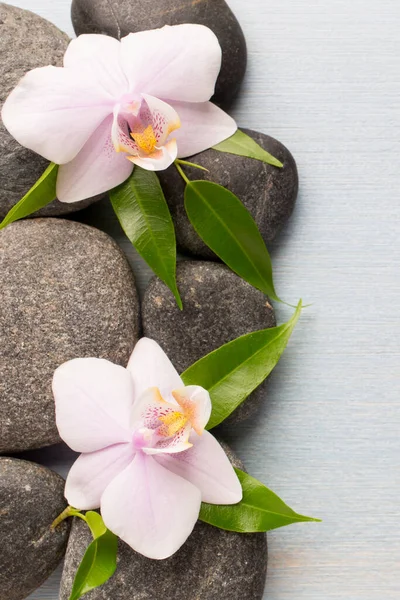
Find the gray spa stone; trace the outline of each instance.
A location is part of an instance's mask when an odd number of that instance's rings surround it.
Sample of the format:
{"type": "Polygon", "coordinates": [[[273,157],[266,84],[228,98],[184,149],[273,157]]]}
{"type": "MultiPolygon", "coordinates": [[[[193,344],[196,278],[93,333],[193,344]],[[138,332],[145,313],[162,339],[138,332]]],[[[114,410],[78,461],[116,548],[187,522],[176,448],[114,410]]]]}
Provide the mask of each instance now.
{"type": "MultiPolygon", "coordinates": [[[[211,149],[187,159],[210,170],[208,172],[186,167],[184,169],[190,179],[203,179],[213,181],[227,188],[240,198],[255,220],[265,242],[271,242],[282,228],[292,214],[298,191],[298,176],[296,164],[289,150],[278,141],[264,134],[249,130],[242,129],[266,150],[281,161],[284,165],[282,169],[266,164],[257,160],[221,152],[211,149]]],[[[207,247],[194,230],[187,217],[184,206],[184,182],[174,166],[164,171],[159,172],[160,179],[171,213],[175,226],[178,245],[182,250],[199,257],[215,259],[214,253],[207,247]]]]}
{"type": "MultiPolygon", "coordinates": [[[[105,585],[88,593],[85,598],[91,600],[261,600],[264,592],[267,568],[267,539],[265,533],[243,534],[225,531],[198,521],[191,536],[178,552],[170,558],[162,561],[150,560],[138,554],[123,542],[119,541],[118,563],[116,573],[105,585]]],[[[67,551],[61,584],[59,600],[68,600],[77,568],[91,539],[87,526],[78,519],[74,519],[67,551]]],[[[235,467],[243,469],[243,465],[225,444],[224,448],[235,467]]]]}
{"type": "Polygon", "coordinates": [[[139,335],[139,304],[132,273],[124,256],[116,244],[107,234],[86,225],[61,219],[31,219],[14,223],[0,232],[0,280],[2,295],[0,320],[0,452],[20,451],[50,445],[59,441],[54,415],[54,403],[51,386],[53,372],[63,362],[76,357],[100,357],[125,366],[139,335]]]}
{"type": "Polygon", "coordinates": [[[0,600],[23,600],[49,577],[64,556],[68,540],[69,524],[65,521],[54,532],[50,528],[52,522],[66,507],[64,496],[64,481],[60,476],[46,468],[30,462],[13,458],[0,457],[0,600]]]}
{"type": "MultiPolygon", "coordinates": [[[[180,311],[169,289],[157,278],[152,279],[146,291],[142,305],[143,334],[158,342],[167,354],[179,372],[182,372],[197,360],[226,343],[244,334],[276,325],[274,311],[264,294],[251,286],[223,265],[218,263],[197,261],[183,261],[178,263],[177,274],[177,282],[185,310],[180,311]]],[[[252,414],[265,396],[266,381],[228,418],[231,423],[243,420],[252,414]]]]}
{"type": "MultiPolygon", "coordinates": [[[[29,70],[48,65],[61,66],[64,54],[69,42],[68,36],[48,21],[29,11],[2,3],[0,5],[0,112],[6,98],[19,81],[29,70]]],[[[50,163],[35,153],[23,147],[8,133],[0,119],[0,220],[4,217],[13,205],[20,200],[42,174],[50,163]]],[[[40,211],[40,215],[46,216],[50,215],[54,216],[70,213],[86,206],[98,198],[75,203],[65,204],[55,201],[40,211]]]]}
{"type": "Polygon", "coordinates": [[[165,25],[174,25],[186,23],[202,24],[210,28],[217,36],[222,49],[222,67],[216,86],[216,91],[213,101],[220,105],[225,107],[229,106],[239,90],[246,70],[247,58],[246,42],[241,28],[237,20],[224,0],[72,0],[72,19],[75,31],[77,35],[84,33],[104,33],[114,37],[120,38],[130,33],[163,27],[165,25]]]}

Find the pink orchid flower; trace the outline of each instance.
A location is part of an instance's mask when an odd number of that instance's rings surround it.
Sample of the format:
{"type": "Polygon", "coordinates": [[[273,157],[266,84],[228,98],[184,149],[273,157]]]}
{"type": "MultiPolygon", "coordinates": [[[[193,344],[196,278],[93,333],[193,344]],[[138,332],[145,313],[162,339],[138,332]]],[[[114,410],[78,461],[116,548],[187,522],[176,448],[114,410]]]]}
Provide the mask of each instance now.
{"type": "Polygon", "coordinates": [[[55,372],[53,382],[57,425],[62,439],[74,450],[82,453],[73,466],[67,478],[65,494],[70,505],[82,510],[100,508],[106,526],[138,552],[150,558],[161,559],[169,557],[179,549],[191,533],[198,518],[201,501],[213,504],[237,504],[242,498],[241,485],[223,449],[212,435],[204,429],[212,412],[209,393],[200,386],[185,386],[174,367],[157,343],[147,338],[142,338],[135,347],[126,369],[103,359],[90,358],[74,359],[60,366],[55,372]]]}
{"type": "Polygon", "coordinates": [[[147,170],[164,170],[178,157],[187,157],[211,147],[234,134],[237,128],[235,121],[210,101],[221,66],[221,48],[213,31],[201,25],[185,24],[128,35],[120,41],[101,34],[82,35],[70,43],[64,58],[64,68],[49,66],[32,70],[24,76],[5,102],[2,112],[3,124],[19,143],[60,166],[57,184],[57,197],[64,202],[75,202],[107,191],[120,184],[129,177],[135,164],[147,170]]]}

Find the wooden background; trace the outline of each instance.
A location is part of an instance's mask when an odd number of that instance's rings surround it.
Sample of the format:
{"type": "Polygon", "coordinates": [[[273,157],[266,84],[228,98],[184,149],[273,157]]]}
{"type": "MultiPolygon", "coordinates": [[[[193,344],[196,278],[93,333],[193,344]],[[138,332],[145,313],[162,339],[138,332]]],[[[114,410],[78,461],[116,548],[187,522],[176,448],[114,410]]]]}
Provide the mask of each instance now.
{"type": "MultiPolygon", "coordinates": [[[[243,27],[249,46],[249,69],[240,99],[233,112],[239,124],[273,135],[289,146],[297,161],[302,185],[294,217],[272,249],[277,288],[282,296],[295,302],[300,295],[313,306],[306,310],[284,358],[272,376],[263,410],[255,419],[227,436],[254,475],[265,482],[298,511],[323,518],[323,524],[302,524],[270,533],[269,573],[265,597],[269,600],[396,600],[400,597],[400,548],[399,501],[400,497],[399,318],[399,243],[400,7],[398,0],[229,0],[243,27]]],[[[70,0],[15,0],[11,3],[38,12],[72,35],[69,13],[70,0]]],[[[102,216],[98,222],[117,237],[128,255],[142,290],[149,276],[149,272],[122,237],[115,222],[102,216]]],[[[65,473],[70,457],[62,447],[51,452],[33,453],[33,457],[65,473]]],[[[56,600],[58,580],[56,574],[31,600],[56,600]]],[[[287,311],[278,307],[280,321],[289,316],[287,311]]]]}

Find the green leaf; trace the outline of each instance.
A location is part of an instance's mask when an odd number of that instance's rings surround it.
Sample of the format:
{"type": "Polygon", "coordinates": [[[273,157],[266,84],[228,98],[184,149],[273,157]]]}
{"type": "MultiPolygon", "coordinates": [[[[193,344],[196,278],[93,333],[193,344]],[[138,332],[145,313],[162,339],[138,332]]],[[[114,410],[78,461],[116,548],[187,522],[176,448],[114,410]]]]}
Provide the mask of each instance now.
{"type": "Polygon", "coordinates": [[[104,534],[107,530],[101,515],[96,512],[92,511],[88,511],[85,515],[85,519],[92,533],[94,540],[104,534]]]}
{"type": "Polygon", "coordinates": [[[242,131],[238,129],[234,135],[213,147],[214,149],[219,151],[252,158],[280,168],[282,168],[283,164],[260,146],[256,141],[242,131]]]}
{"type": "Polygon", "coordinates": [[[58,165],[51,163],[44,173],[22,199],[14,206],[10,210],[4,219],[0,224],[0,229],[4,228],[11,223],[22,218],[26,217],[40,209],[56,199],[56,185],[58,170],[58,165]]]}
{"type": "Polygon", "coordinates": [[[91,512],[86,514],[86,519],[93,533],[96,537],[87,549],[75,577],[71,594],[69,600],[77,600],[90,591],[102,585],[111,578],[116,569],[118,538],[106,528],[100,516],[91,512]]]}
{"type": "Polygon", "coordinates": [[[202,358],[186,370],[181,376],[186,386],[194,384],[200,385],[209,391],[212,402],[212,411],[210,419],[207,425],[207,429],[211,429],[224,421],[267,377],[278,362],[287,344],[293,330],[300,316],[302,305],[300,301],[294,314],[288,322],[275,328],[271,328],[244,335],[226,344],[202,358]]]}
{"type": "Polygon", "coordinates": [[[212,182],[200,180],[188,182],[185,191],[185,208],[190,221],[198,234],[209,247],[235,272],[249,283],[275,300],[280,301],[274,289],[271,259],[260,233],[254,220],[237,196],[225,188],[212,182]]]}
{"type": "Polygon", "coordinates": [[[202,504],[199,518],[205,522],[222,529],[244,533],[259,532],[265,532],[273,529],[300,522],[319,522],[321,520],[297,514],[290,508],[273,492],[254,478],[239,469],[235,469],[243,489],[243,498],[241,502],[235,505],[218,505],[202,504]]]}
{"type": "Polygon", "coordinates": [[[110,192],[110,196],[113,208],[125,233],[138,252],[149,265],[157,276],[168,286],[174,295],[179,307],[183,308],[176,282],[176,243],[174,227],[164,195],[156,173],[135,166],[132,176],[119,186],[110,192]]]}

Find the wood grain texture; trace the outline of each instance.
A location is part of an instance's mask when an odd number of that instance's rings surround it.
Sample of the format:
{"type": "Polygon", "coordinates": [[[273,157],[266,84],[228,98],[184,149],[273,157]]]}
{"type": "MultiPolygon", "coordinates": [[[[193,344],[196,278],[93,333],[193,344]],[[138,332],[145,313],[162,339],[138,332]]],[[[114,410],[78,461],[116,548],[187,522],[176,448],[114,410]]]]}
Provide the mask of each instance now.
{"type": "MultiPolygon", "coordinates": [[[[271,379],[262,413],[226,436],[255,476],[264,481],[298,511],[323,518],[323,524],[304,524],[271,532],[269,571],[265,599],[279,600],[397,600],[400,595],[399,499],[400,495],[399,320],[400,283],[399,278],[400,169],[398,164],[400,129],[400,4],[395,0],[281,0],[278,4],[261,0],[229,0],[241,22],[249,45],[249,68],[241,97],[233,112],[239,123],[277,137],[291,149],[299,165],[301,191],[293,219],[274,245],[273,254],[277,288],[282,297],[296,301],[300,295],[313,305],[306,310],[287,352],[271,379]]],[[[69,0],[20,0],[11,3],[37,11],[71,34],[69,0]]],[[[121,235],[118,225],[106,213],[97,216],[97,224],[115,235],[128,255],[142,290],[150,274],[121,235]]],[[[65,472],[71,456],[63,447],[33,456],[65,472]]],[[[56,600],[59,571],[31,600],[56,600]]],[[[288,316],[288,311],[277,308],[281,321],[288,316]]]]}

